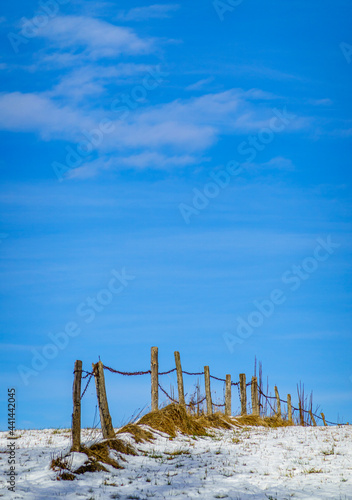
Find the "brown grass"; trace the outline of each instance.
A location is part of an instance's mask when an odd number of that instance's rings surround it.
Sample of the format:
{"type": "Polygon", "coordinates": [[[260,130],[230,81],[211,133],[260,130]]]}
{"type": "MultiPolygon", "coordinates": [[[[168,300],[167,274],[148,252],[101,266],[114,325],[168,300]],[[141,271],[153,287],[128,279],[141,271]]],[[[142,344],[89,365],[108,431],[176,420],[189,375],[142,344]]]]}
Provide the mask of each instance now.
{"type": "Polygon", "coordinates": [[[195,418],[207,428],[217,428],[230,429],[233,427],[233,423],[232,419],[226,416],[220,412],[218,412],[210,416],[204,415],[195,418]]]}
{"type": "Polygon", "coordinates": [[[110,457],[109,454],[110,450],[114,450],[122,454],[131,455],[137,455],[137,454],[133,447],[119,439],[110,439],[91,445],[90,447],[86,447],[82,446],[81,452],[86,453],[87,456],[92,459],[99,462],[110,465],[117,469],[123,468],[120,464],[110,457]]]}
{"type": "Polygon", "coordinates": [[[204,415],[198,416],[188,413],[185,408],[177,404],[173,403],[157,411],[150,412],[142,417],[138,423],[149,426],[154,429],[165,433],[172,437],[176,437],[177,432],[194,436],[208,436],[207,428],[223,428],[228,429],[232,428],[232,422],[230,418],[226,417],[222,413],[217,413],[211,416],[206,416],[204,415]]]}
{"type": "Polygon", "coordinates": [[[67,461],[61,455],[57,457],[52,459],[51,463],[50,468],[55,471],[66,470],[68,466],[67,461]]]}
{"type": "MultiPolygon", "coordinates": [[[[110,457],[110,450],[114,450],[121,454],[130,455],[137,455],[135,449],[130,445],[124,442],[120,439],[110,439],[92,445],[88,447],[84,446],[81,446],[80,452],[84,453],[89,457],[89,462],[80,466],[77,470],[73,471],[70,470],[69,458],[60,456],[52,459],[50,468],[59,472],[57,479],[60,480],[73,480],[77,475],[86,473],[84,472],[108,471],[104,464],[110,465],[116,469],[123,469],[123,467],[115,460],[110,457]]],[[[123,457],[119,457],[123,460],[123,457]]]]}
{"type": "Polygon", "coordinates": [[[291,426],[295,424],[283,419],[275,416],[269,417],[262,417],[251,415],[245,415],[243,416],[239,416],[235,417],[235,421],[241,425],[252,426],[261,426],[274,428],[278,427],[291,426]]]}
{"type": "Polygon", "coordinates": [[[133,424],[127,424],[117,432],[117,434],[128,433],[132,435],[136,443],[139,443],[150,442],[154,440],[154,436],[151,432],[141,428],[139,425],[133,424]]]}
{"type": "Polygon", "coordinates": [[[142,417],[138,423],[144,425],[146,425],[154,429],[165,433],[172,437],[176,437],[177,432],[190,435],[203,436],[207,435],[204,425],[197,421],[197,418],[187,413],[184,407],[173,403],[159,410],[150,412],[142,417]]]}
{"type": "MultiPolygon", "coordinates": [[[[88,463],[81,466],[75,471],[75,474],[83,474],[87,472],[91,472],[102,471],[107,472],[107,469],[100,462],[96,460],[93,460],[88,463]]],[[[123,467],[119,467],[117,468],[121,468],[123,467]]]]}
{"type": "Polygon", "coordinates": [[[73,481],[75,479],[75,475],[71,473],[67,472],[63,471],[65,472],[61,472],[57,477],[57,480],[66,480],[73,481]]]}

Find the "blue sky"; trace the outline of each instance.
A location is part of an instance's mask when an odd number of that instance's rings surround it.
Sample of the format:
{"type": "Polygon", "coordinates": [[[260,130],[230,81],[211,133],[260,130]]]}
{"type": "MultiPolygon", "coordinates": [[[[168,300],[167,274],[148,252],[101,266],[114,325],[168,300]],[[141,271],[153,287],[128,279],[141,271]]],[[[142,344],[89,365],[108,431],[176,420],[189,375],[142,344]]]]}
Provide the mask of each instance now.
{"type": "MultiPolygon", "coordinates": [[[[124,371],[148,370],[151,345],[159,346],[161,370],[173,367],[173,350],[179,350],[185,370],[200,371],[207,363],[215,376],[253,374],[254,356],[263,362],[264,375],[285,395],[290,392],[296,405],[296,383],[302,381],[330,420],[352,419],[351,312],[351,101],[352,57],[351,4],[346,0],[318,3],[247,0],[227,2],[197,1],[180,3],[110,2],[53,0],[40,3],[24,1],[2,6],[0,129],[2,143],[0,203],[1,343],[2,427],[6,426],[6,387],[17,387],[17,427],[64,427],[70,425],[73,362],[80,358],[88,371],[99,356],[105,364],[124,371]],[[53,339],[66,338],[67,346],[49,351],[53,339]],[[241,322],[255,322],[259,324],[240,331],[241,322]],[[112,278],[119,287],[118,293],[108,291],[112,278]],[[62,334],[69,323],[75,335],[62,334]],[[266,316],[259,308],[270,300],[266,316]],[[280,290],[282,300],[272,303],[280,290]]],[[[119,425],[137,409],[149,405],[149,378],[124,378],[107,374],[107,388],[114,425],[119,425]]],[[[83,402],[83,425],[93,424],[96,401],[92,383],[83,402]]],[[[176,383],[172,376],[161,381],[166,388],[176,383]]],[[[191,393],[195,381],[186,379],[186,390],[191,393]]],[[[213,387],[220,399],[223,389],[221,384],[213,387]]],[[[234,412],[240,405],[234,392],[234,412]]]]}

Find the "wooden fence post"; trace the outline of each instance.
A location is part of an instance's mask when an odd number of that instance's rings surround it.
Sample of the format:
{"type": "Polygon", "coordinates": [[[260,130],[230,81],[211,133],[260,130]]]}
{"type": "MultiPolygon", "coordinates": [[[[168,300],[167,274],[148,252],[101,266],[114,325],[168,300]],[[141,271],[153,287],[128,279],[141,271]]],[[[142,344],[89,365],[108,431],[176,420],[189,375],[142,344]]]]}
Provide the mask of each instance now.
{"type": "Polygon", "coordinates": [[[151,350],[151,410],[154,411],[158,410],[158,347],[152,347],[151,350]]]}
{"type": "Polygon", "coordinates": [[[324,413],[321,413],[321,416],[323,420],[324,426],[327,426],[324,413]]]}
{"type": "Polygon", "coordinates": [[[313,414],[311,409],[310,411],[309,409],[309,413],[313,424],[313,426],[316,426],[317,425],[313,414]]]}
{"type": "Polygon", "coordinates": [[[204,366],[205,387],[206,396],[207,410],[207,415],[213,415],[212,406],[211,390],[210,385],[210,375],[209,366],[204,366]]]}
{"type": "Polygon", "coordinates": [[[258,386],[257,377],[253,376],[252,378],[251,385],[251,392],[252,410],[252,414],[256,416],[259,416],[259,410],[258,391],[258,386]]]}
{"type": "Polygon", "coordinates": [[[178,398],[179,402],[180,405],[185,407],[184,387],[183,383],[183,379],[182,368],[180,358],[180,353],[176,350],[174,353],[177,373],[178,394],[178,398]]]}
{"type": "Polygon", "coordinates": [[[232,394],[231,387],[231,376],[230,374],[226,374],[226,378],[225,397],[225,415],[227,416],[231,416],[232,411],[231,404],[231,392],[232,394]]]}
{"type": "Polygon", "coordinates": [[[275,393],[277,402],[277,417],[280,418],[281,418],[281,406],[279,394],[277,386],[275,386],[274,389],[275,389],[275,393]]]}
{"type": "Polygon", "coordinates": [[[241,405],[241,415],[247,415],[247,400],[246,381],[246,375],[244,374],[239,374],[240,382],[241,405]]]}
{"type": "Polygon", "coordinates": [[[81,389],[82,367],[82,360],[76,360],[74,367],[73,397],[73,403],[72,426],[72,444],[71,451],[79,452],[81,448],[81,389]]]}
{"type": "Polygon", "coordinates": [[[293,421],[292,416],[292,412],[291,395],[289,394],[287,394],[287,403],[288,415],[288,419],[289,423],[292,423],[293,421]]]}
{"type": "Polygon", "coordinates": [[[301,400],[299,398],[299,409],[300,421],[300,425],[304,426],[305,425],[304,418],[304,414],[302,408],[301,400]]]}
{"type": "Polygon", "coordinates": [[[104,371],[103,364],[100,360],[97,364],[92,364],[96,387],[97,396],[99,408],[101,424],[102,432],[104,439],[108,439],[115,438],[115,433],[113,427],[108,405],[107,397],[106,393],[104,371]]]}

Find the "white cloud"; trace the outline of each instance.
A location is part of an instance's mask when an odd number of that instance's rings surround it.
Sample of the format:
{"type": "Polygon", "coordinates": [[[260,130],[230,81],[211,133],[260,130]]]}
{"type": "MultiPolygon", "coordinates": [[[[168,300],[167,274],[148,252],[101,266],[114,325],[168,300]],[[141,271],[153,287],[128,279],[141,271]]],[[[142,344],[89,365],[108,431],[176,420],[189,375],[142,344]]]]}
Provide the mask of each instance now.
{"type": "MultiPolygon", "coordinates": [[[[103,157],[108,154],[118,162],[118,167],[144,168],[149,167],[164,168],[194,164],[221,136],[257,132],[261,127],[266,126],[273,115],[273,111],[266,101],[257,103],[258,92],[233,89],[222,93],[208,94],[195,98],[173,101],[162,105],[146,107],[129,111],[129,115],[124,120],[118,119],[112,110],[97,109],[72,105],[61,105],[62,100],[43,94],[24,94],[17,92],[0,95],[0,127],[4,130],[37,132],[45,139],[64,139],[71,142],[79,142],[84,138],[83,131],[88,133],[97,127],[102,119],[110,119],[113,127],[96,146],[96,151],[103,157]]],[[[277,157],[266,163],[266,168],[287,170],[293,168],[288,159],[277,157]]],[[[298,124],[287,131],[301,128],[307,125],[303,119],[297,119],[298,124]]],[[[75,83],[77,92],[83,82],[81,73],[75,83]]],[[[88,85],[86,91],[93,92],[96,87],[88,85]]],[[[125,67],[126,72],[135,70],[125,67]]],[[[95,164],[93,171],[100,170],[95,164]]],[[[93,170],[91,165],[88,170],[93,170]]]]}
{"type": "Polygon", "coordinates": [[[168,18],[172,12],[174,12],[179,9],[180,6],[177,4],[155,4],[148,6],[144,7],[140,7],[134,8],[128,11],[122,12],[118,15],[118,18],[127,21],[141,21],[153,18],[168,18]]]}
{"type": "Polygon", "coordinates": [[[98,96],[104,92],[107,85],[110,85],[113,80],[115,86],[116,85],[128,83],[130,81],[134,83],[138,80],[138,75],[144,75],[151,69],[151,65],[128,63],[121,63],[114,66],[106,66],[88,65],[75,69],[71,72],[63,76],[58,84],[50,91],[45,94],[49,96],[60,96],[68,100],[79,101],[88,96],[98,96]]]}
{"type": "Polygon", "coordinates": [[[286,81],[305,80],[301,76],[293,74],[274,68],[267,67],[257,63],[247,64],[240,65],[238,64],[231,69],[236,74],[245,74],[265,78],[272,79],[270,80],[286,81]]]}
{"type": "Polygon", "coordinates": [[[142,153],[125,157],[119,160],[119,163],[123,165],[129,166],[133,168],[148,168],[148,167],[157,169],[162,168],[160,169],[171,167],[182,167],[187,165],[191,165],[200,161],[196,157],[189,155],[167,155],[155,152],[146,151],[142,153]]]}
{"type": "Polygon", "coordinates": [[[264,168],[270,170],[292,171],[294,170],[294,165],[290,159],[284,157],[278,156],[273,158],[267,162],[260,164],[260,169],[264,168]]]}
{"type": "Polygon", "coordinates": [[[17,92],[0,95],[0,128],[4,130],[40,133],[44,139],[57,138],[67,139],[83,128],[94,126],[94,121],[90,118],[82,115],[82,113],[67,106],[60,106],[50,99],[40,94],[25,94],[17,92]]]}
{"type": "Polygon", "coordinates": [[[187,92],[188,91],[199,90],[206,86],[214,81],[214,77],[213,76],[203,79],[200,80],[186,87],[187,92]]]}
{"type": "Polygon", "coordinates": [[[113,158],[106,156],[101,157],[96,160],[85,162],[80,167],[72,169],[67,172],[67,177],[71,179],[86,179],[95,177],[105,170],[120,170],[125,168],[138,169],[143,169],[147,168],[156,169],[165,169],[179,167],[183,167],[187,165],[191,165],[200,161],[196,157],[189,155],[179,155],[172,156],[155,152],[146,151],[142,153],[128,156],[115,157],[113,158]]]}
{"type": "Polygon", "coordinates": [[[103,57],[113,57],[124,54],[132,55],[150,53],[153,49],[153,40],[140,38],[131,28],[117,26],[102,20],[83,16],[57,16],[39,30],[37,35],[51,41],[53,46],[57,48],[74,51],[92,59],[97,59],[103,57]]]}
{"type": "Polygon", "coordinates": [[[310,99],[308,102],[313,105],[316,106],[330,106],[334,103],[333,102],[330,98],[323,98],[321,99],[310,99]]]}

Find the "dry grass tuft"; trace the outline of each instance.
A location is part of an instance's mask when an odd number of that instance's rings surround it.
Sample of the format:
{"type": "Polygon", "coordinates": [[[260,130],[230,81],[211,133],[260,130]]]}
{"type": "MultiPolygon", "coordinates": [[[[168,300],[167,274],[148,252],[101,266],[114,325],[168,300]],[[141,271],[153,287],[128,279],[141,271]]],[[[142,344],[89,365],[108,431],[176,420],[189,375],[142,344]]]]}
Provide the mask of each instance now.
{"type": "Polygon", "coordinates": [[[202,415],[198,417],[196,417],[197,419],[204,427],[209,428],[216,428],[231,429],[233,426],[233,422],[231,419],[220,412],[218,412],[210,416],[206,415],[202,415]]]}
{"type": "Polygon", "coordinates": [[[67,472],[63,471],[65,472],[61,472],[57,477],[57,480],[64,480],[73,481],[75,479],[75,475],[71,473],[67,472]]]}
{"type": "MultiPolygon", "coordinates": [[[[76,474],[84,474],[85,472],[108,471],[104,465],[110,465],[116,469],[123,469],[123,467],[115,460],[110,456],[110,451],[113,450],[125,455],[137,455],[136,451],[131,445],[126,443],[119,439],[111,439],[96,443],[88,447],[86,446],[81,446],[80,452],[84,453],[89,457],[89,462],[82,465],[76,470],[72,471],[69,456],[64,457],[60,456],[52,459],[50,468],[59,472],[57,479],[60,480],[73,480],[76,474]]],[[[123,460],[123,457],[119,457],[123,460]]]]}
{"type": "Polygon", "coordinates": [[[57,457],[52,459],[50,467],[52,470],[57,471],[65,470],[68,468],[68,464],[67,459],[63,458],[61,454],[60,456],[57,457]]]}
{"type": "Polygon", "coordinates": [[[203,436],[207,435],[205,427],[198,421],[197,417],[188,414],[184,407],[173,403],[159,410],[150,412],[142,417],[138,423],[140,424],[147,425],[154,429],[165,433],[172,437],[176,437],[177,432],[190,435],[203,436]]]}
{"type": "Polygon", "coordinates": [[[139,425],[133,424],[127,424],[117,432],[117,434],[128,433],[132,435],[136,443],[150,442],[154,440],[154,436],[151,432],[141,428],[139,425]]]}
{"type": "Polygon", "coordinates": [[[83,474],[87,472],[91,472],[102,471],[107,472],[107,469],[101,463],[94,459],[88,463],[81,466],[76,470],[75,469],[75,474],[83,474]]]}
{"type": "Polygon", "coordinates": [[[204,415],[198,416],[188,413],[185,408],[177,404],[173,403],[164,408],[149,413],[143,416],[137,424],[142,424],[147,425],[156,430],[162,431],[172,437],[176,437],[177,432],[189,435],[198,436],[208,436],[207,428],[223,428],[228,429],[232,428],[232,422],[230,418],[226,417],[222,413],[217,413],[211,416],[206,416],[204,415]]]}
{"type": "Polygon", "coordinates": [[[294,424],[286,420],[284,420],[275,416],[269,417],[262,417],[251,415],[246,415],[240,416],[235,417],[237,423],[248,426],[261,426],[274,428],[278,427],[291,426],[294,424]]]}
{"type": "Polygon", "coordinates": [[[123,467],[115,460],[110,457],[110,450],[114,450],[122,454],[133,455],[137,454],[133,447],[119,439],[108,439],[110,440],[105,440],[99,443],[95,443],[89,447],[82,446],[81,451],[87,455],[90,458],[99,462],[110,465],[117,469],[122,469],[123,467]]]}

